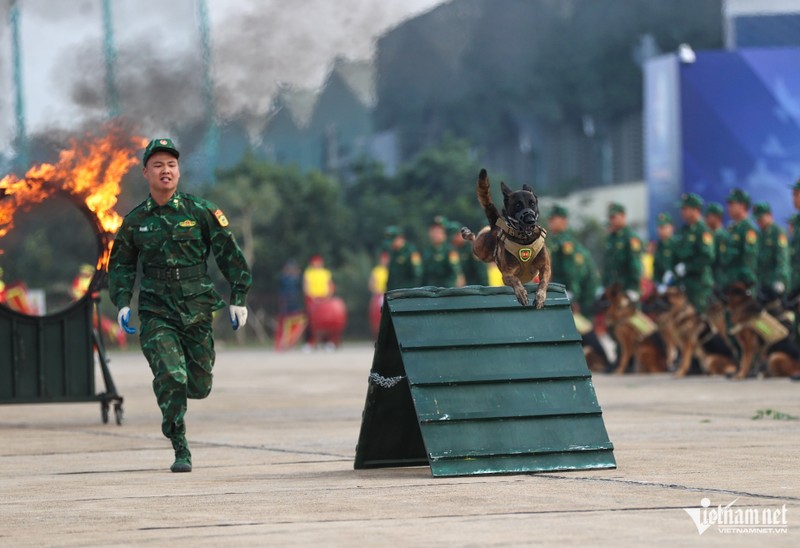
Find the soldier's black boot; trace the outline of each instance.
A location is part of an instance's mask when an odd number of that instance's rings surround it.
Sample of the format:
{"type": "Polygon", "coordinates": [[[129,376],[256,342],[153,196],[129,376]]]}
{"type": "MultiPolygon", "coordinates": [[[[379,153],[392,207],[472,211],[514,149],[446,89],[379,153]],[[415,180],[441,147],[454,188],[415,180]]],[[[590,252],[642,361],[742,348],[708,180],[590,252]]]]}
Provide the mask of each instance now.
{"type": "Polygon", "coordinates": [[[173,472],[192,472],[192,465],[191,456],[185,436],[177,436],[171,439],[175,453],[175,460],[170,469],[173,472]]]}

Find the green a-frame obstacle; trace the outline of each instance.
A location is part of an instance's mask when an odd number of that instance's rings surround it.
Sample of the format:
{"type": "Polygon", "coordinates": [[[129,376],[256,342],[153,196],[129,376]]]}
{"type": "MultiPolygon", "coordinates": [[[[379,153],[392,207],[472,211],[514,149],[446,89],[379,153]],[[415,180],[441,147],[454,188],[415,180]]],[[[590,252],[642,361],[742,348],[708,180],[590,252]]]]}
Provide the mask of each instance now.
{"type": "MultiPolygon", "coordinates": [[[[609,440],[564,286],[550,283],[544,309],[520,306],[510,288],[470,286],[458,289],[424,288],[391,291],[386,294],[355,460],[356,469],[398,466],[430,465],[434,477],[498,473],[519,473],[564,470],[616,468],[612,444],[609,440]]],[[[536,285],[528,285],[529,293],[535,293],[536,285]]]]}

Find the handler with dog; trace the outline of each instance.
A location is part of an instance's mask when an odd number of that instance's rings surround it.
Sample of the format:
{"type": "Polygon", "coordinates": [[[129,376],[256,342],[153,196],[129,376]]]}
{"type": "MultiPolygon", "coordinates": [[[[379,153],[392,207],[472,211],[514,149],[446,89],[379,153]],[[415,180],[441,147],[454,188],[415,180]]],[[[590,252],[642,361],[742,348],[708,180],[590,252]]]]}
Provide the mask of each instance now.
{"type": "Polygon", "coordinates": [[[229,317],[235,330],[247,322],[246,297],[252,283],[250,270],[221,210],[210,202],[176,190],[180,179],[179,152],[170,138],[150,140],[143,155],[143,174],[149,186],[150,196],[125,217],[114,241],[109,264],[109,288],[111,300],[119,308],[118,323],[127,333],[136,333],[130,325],[130,307],[139,260],[142,264],[138,311],[141,325],[140,344],[153,374],[153,387],[162,415],[162,433],[170,439],[175,453],[175,460],[171,467],[172,472],[190,472],[192,468],[191,454],[186,438],[185,414],[187,410],[187,399],[203,399],[211,392],[215,355],[211,314],[225,305],[207,273],[207,260],[212,252],[220,271],[231,285],[229,317]]]}

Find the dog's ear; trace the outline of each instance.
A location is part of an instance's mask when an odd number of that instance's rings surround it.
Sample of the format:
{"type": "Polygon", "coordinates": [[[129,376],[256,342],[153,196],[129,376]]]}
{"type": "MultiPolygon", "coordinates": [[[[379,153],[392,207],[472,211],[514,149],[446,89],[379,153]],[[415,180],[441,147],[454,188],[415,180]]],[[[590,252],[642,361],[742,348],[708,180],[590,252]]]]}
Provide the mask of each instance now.
{"type": "Polygon", "coordinates": [[[533,188],[529,185],[527,184],[523,184],[522,189],[523,190],[530,192],[533,194],[534,194],[533,188]]]}
{"type": "Polygon", "coordinates": [[[501,181],[500,184],[501,189],[503,194],[506,198],[511,195],[513,191],[504,183],[506,182],[501,181]]]}

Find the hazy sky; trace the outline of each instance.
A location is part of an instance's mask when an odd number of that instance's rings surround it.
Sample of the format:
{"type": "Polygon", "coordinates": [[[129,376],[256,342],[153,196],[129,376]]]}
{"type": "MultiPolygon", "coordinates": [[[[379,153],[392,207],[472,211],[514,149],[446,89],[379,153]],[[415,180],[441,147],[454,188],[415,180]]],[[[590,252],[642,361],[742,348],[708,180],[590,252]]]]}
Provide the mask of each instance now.
{"type": "MultiPolygon", "coordinates": [[[[264,114],[277,83],[290,83],[305,87],[319,87],[333,58],[338,55],[361,60],[372,56],[376,37],[408,17],[427,11],[445,0],[206,0],[211,21],[212,55],[218,108],[224,116],[242,112],[264,114]]],[[[18,0],[21,10],[22,66],[27,133],[76,128],[88,120],[103,118],[105,111],[105,91],[101,0],[18,0]]],[[[154,98],[155,84],[180,92],[181,86],[191,87],[192,98],[164,107],[188,111],[199,108],[197,88],[202,82],[197,0],[112,0],[113,22],[119,61],[116,69],[127,109],[147,108],[154,98]]],[[[6,150],[15,132],[8,7],[11,0],[0,0],[0,150],[6,150]]]]}

